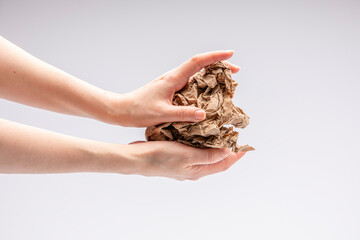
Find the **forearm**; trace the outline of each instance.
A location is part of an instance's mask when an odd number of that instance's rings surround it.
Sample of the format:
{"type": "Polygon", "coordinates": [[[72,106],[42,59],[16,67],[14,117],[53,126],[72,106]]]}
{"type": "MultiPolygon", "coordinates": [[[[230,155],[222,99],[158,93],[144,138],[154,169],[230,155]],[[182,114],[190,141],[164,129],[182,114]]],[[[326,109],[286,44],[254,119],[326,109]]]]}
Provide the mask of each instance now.
{"type": "Polygon", "coordinates": [[[85,82],[58,69],[34,57],[0,36],[0,97],[13,101],[61,113],[87,117],[93,118],[107,122],[111,122],[111,108],[109,92],[103,90],[85,82]]]}
{"type": "Polygon", "coordinates": [[[98,172],[137,173],[140,162],[135,161],[128,145],[118,145],[98,142],[79,138],[71,137],[23,125],[0,119],[0,173],[57,173],[80,172],[98,172]]]}

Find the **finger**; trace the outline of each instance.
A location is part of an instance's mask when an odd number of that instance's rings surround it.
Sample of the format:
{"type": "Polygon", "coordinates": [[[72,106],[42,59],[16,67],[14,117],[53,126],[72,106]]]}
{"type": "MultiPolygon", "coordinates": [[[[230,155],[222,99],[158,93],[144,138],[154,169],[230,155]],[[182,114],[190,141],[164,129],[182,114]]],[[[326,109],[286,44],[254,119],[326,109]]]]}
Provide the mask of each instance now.
{"type": "Polygon", "coordinates": [[[190,164],[193,165],[209,165],[214,164],[228,157],[231,153],[230,149],[226,148],[216,149],[218,148],[211,148],[207,149],[197,149],[191,159],[192,159],[190,164]]]}
{"type": "Polygon", "coordinates": [[[176,81],[174,86],[176,91],[181,89],[188,81],[189,78],[204,67],[214,62],[219,61],[226,60],[232,57],[233,53],[233,50],[229,50],[225,51],[214,51],[196,55],[173,70],[169,72],[169,76],[173,76],[175,77],[170,77],[170,79],[174,79],[176,81]]]}
{"type": "Polygon", "coordinates": [[[224,171],[228,169],[234,164],[242,157],[244,156],[246,152],[241,152],[237,153],[232,153],[225,159],[221,161],[211,164],[200,166],[202,168],[200,171],[202,176],[213,174],[224,171]]]}
{"type": "Polygon", "coordinates": [[[129,144],[129,145],[134,144],[143,143],[147,141],[135,141],[130,143],[129,144]]]}
{"type": "Polygon", "coordinates": [[[227,61],[224,61],[225,64],[230,67],[232,73],[235,73],[239,72],[240,68],[240,67],[227,61]]]}
{"type": "Polygon", "coordinates": [[[163,120],[166,122],[196,122],[201,121],[205,119],[206,115],[205,111],[199,108],[188,106],[177,106],[171,105],[168,110],[164,116],[166,119],[163,120]]]}

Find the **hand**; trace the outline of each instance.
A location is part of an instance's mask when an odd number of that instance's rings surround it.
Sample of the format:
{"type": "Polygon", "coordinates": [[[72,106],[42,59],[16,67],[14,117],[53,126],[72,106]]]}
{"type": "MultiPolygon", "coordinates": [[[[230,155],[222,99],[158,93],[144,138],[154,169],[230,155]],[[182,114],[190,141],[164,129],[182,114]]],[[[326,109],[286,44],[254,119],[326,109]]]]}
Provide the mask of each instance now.
{"type": "MultiPolygon", "coordinates": [[[[172,105],[173,94],[184,87],[192,75],[199,71],[205,66],[217,61],[225,60],[232,57],[234,51],[215,51],[196,55],[178,67],[166,73],[142,87],[134,91],[127,94],[110,94],[111,123],[127,126],[144,127],[151,126],[166,122],[176,122],[180,121],[195,122],[200,121],[205,119],[205,111],[195,107],[185,106],[176,106],[172,105]]],[[[240,68],[230,63],[227,63],[233,73],[238,72],[240,68]]]]}
{"type": "Polygon", "coordinates": [[[147,176],[162,176],[182,180],[188,179],[195,180],[203,176],[219,172],[227,169],[245,154],[243,153],[230,153],[229,149],[202,149],[194,148],[175,142],[144,142],[127,145],[101,142],[72,137],[23,125],[0,119],[0,169],[0,173],[58,173],[81,172],[106,172],[128,174],[139,174],[147,176]]]}
{"type": "Polygon", "coordinates": [[[230,167],[242,157],[246,152],[232,153],[228,148],[218,149],[202,149],[190,147],[176,142],[170,142],[156,141],[154,142],[135,142],[129,145],[128,146],[128,152],[135,162],[140,163],[139,174],[146,176],[161,176],[171,178],[178,180],[196,180],[205,176],[227,170],[230,167]]]}

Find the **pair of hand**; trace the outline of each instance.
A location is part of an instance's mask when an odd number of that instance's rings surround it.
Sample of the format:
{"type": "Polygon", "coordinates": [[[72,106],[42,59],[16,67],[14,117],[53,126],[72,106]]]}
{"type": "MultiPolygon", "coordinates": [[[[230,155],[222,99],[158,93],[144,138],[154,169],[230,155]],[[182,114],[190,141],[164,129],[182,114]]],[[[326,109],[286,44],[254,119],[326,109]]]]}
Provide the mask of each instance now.
{"type": "MultiPolygon", "coordinates": [[[[111,93],[108,96],[111,109],[110,117],[107,120],[108,123],[137,127],[146,127],[166,122],[174,122],[178,121],[195,122],[205,119],[205,112],[199,108],[183,106],[176,106],[172,105],[173,94],[184,87],[191,76],[202,69],[205,66],[217,61],[227,60],[232,57],[234,51],[216,51],[197,55],[193,57],[178,67],[166,73],[142,87],[132,92],[123,95],[111,93]]],[[[246,152],[233,153],[228,149],[198,149],[174,142],[136,142],[129,146],[135,155],[137,160],[143,163],[142,175],[153,176],[164,176],[182,180],[188,179],[195,180],[207,175],[216,173],[227,169],[243,156],[246,152]]],[[[239,67],[227,62],[233,73],[239,72],[239,67]]]]}
{"type": "MultiPolygon", "coordinates": [[[[206,53],[195,56],[178,67],[164,74],[141,88],[126,94],[111,93],[83,81],[37,59],[0,36],[0,97],[20,103],[61,113],[93,118],[109,123],[125,126],[146,127],[166,122],[175,122],[179,121],[196,122],[205,119],[205,112],[199,108],[171,105],[174,93],[184,87],[191,76],[213,62],[227,60],[233,55],[233,51],[219,51],[206,53]]],[[[33,173],[46,172],[76,172],[81,171],[131,173],[152,176],[164,176],[181,180],[190,179],[194,180],[204,176],[225,170],[237,161],[244,153],[231,153],[229,149],[198,149],[174,142],[143,142],[126,145],[113,144],[74,138],[0,120],[0,131],[5,133],[0,135],[0,145],[8,147],[0,149],[0,172],[29,172],[33,173]]],[[[234,74],[240,69],[232,64],[228,64],[234,74]]]]}

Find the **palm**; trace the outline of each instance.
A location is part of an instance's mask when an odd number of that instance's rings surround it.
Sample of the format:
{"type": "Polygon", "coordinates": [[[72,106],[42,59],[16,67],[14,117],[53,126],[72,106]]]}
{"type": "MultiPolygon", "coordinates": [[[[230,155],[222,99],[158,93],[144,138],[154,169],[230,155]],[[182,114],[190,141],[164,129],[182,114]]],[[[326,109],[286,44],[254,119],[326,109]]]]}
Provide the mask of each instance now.
{"type": "MultiPolygon", "coordinates": [[[[127,126],[146,127],[168,122],[179,122],[183,121],[190,122],[195,122],[203,120],[205,117],[205,112],[196,107],[188,106],[174,106],[172,103],[173,96],[175,92],[180,90],[185,86],[192,75],[201,70],[201,68],[214,62],[228,59],[233,55],[233,51],[218,51],[198,55],[185,62],[178,67],[166,73],[142,87],[128,94],[127,98],[131,99],[130,106],[131,110],[129,116],[130,121],[127,126]]],[[[233,73],[239,72],[239,68],[231,63],[227,63],[233,73]]]]}
{"type": "Polygon", "coordinates": [[[156,152],[155,156],[150,156],[148,160],[154,164],[157,168],[148,168],[148,172],[144,175],[151,176],[165,176],[174,178],[180,180],[190,179],[191,180],[195,180],[207,175],[214,174],[226,170],[239,160],[246,152],[231,153],[227,150],[211,149],[204,149],[194,148],[177,142],[157,141],[148,142],[140,141],[130,143],[142,149],[147,149],[156,152]],[[225,150],[227,153],[225,158],[223,154],[225,150]]]}

